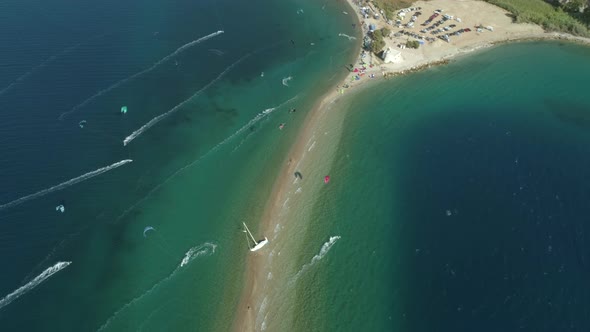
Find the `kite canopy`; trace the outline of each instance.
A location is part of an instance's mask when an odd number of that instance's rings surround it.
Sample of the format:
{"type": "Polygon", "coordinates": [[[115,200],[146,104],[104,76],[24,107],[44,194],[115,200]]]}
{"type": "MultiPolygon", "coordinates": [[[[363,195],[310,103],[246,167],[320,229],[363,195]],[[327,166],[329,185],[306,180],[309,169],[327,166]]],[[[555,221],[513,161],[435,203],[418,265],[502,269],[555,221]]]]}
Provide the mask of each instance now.
{"type": "Polygon", "coordinates": [[[122,106],[121,108],[121,112],[122,114],[126,114],[127,112],[127,106],[122,106]]]}
{"type": "Polygon", "coordinates": [[[147,237],[147,232],[151,230],[154,231],[155,231],[155,227],[154,229],[152,226],[148,226],[144,228],[143,235],[145,237],[147,237]]]}
{"type": "Polygon", "coordinates": [[[330,180],[330,176],[328,175],[324,177],[324,183],[327,184],[330,180]]]}

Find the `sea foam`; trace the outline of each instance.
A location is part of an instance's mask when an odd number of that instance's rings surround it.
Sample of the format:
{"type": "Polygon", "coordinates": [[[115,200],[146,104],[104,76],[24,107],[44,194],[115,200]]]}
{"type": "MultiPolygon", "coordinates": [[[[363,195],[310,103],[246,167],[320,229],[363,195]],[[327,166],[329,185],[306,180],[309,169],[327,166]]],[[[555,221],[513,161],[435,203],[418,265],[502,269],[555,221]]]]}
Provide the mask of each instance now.
{"type": "Polygon", "coordinates": [[[127,209],[120,215],[116,218],[119,220],[123,218],[136,207],[150,197],[155,192],[179,174],[197,164],[205,158],[216,151],[224,145],[264,118],[268,116],[276,110],[293,101],[298,97],[296,96],[275,107],[266,109],[259,113],[243,126],[222,141],[215,145],[212,149],[188,164],[178,169],[163,181],[150,190],[147,194],[127,209]]]}
{"type": "Polygon", "coordinates": [[[180,47],[173,52],[158,61],[150,67],[121,80],[102,90],[101,90],[85,100],[81,103],[73,107],[70,111],[64,112],[59,116],[59,120],[63,120],[67,116],[72,113],[85,106],[91,102],[95,99],[124,84],[136,78],[153,70],[157,67],[186,50],[200,43],[210,39],[214,37],[224,33],[223,29],[218,31],[210,34],[185,44],[180,47]]]}
{"type": "Polygon", "coordinates": [[[332,247],[341,237],[339,236],[331,236],[328,241],[323,244],[321,248],[319,253],[314,256],[309,263],[305,264],[296,274],[291,281],[291,283],[296,282],[300,276],[324,257],[329,251],[332,247]]]}
{"type": "Polygon", "coordinates": [[[109,166],[103,167],[93,171],[84,174],[78,177],[74,178],[62,183],[57,185],[20,198],[12,201],[6,204],[0,205],[0,210],[1,210],[24,203],[25,202],[48,194],[55,191],[61,190],[68,187],[78,183],[89,179],[109,171],[115,169],[128,163],[132,162],[132,160],[129,159],[120,161],[109,166]]]}
{"type": "Polygon", "coordinates": [[[128,136],[123,140],[124,147],[144,132],[168,116],[175,112],[211,86],[220,80],[224,75],[241,62],[252,54],[247,54],[239,59],[235,62],[229,66],[214,79],[202,88],[197,91],[187,99],[178,104],[168,111],[155,117],[138,129],[128,136]]]}
{"type": "Polygon", "coordinates": [[[69,266],[73,262],[69,262],[59,262],[44,271],[39,275],[29,282],[6,296],[0,300],[0,309],[9,304],[21,296],[32,290],[54,274],[69,266]]]}
{"type": "Polygon", "coordinates": [[[155,290],[162,284],[173,278],[177,273],[185,268],[185,266],[192,262],[195,258],[202,256],[210,256],[214,254],[217,247],[214,243],[207,242],[200,245],[190,248],[185,254],[179,265],[167,276],[156,283],[149,289],[133,299],[124,305],[108,318],[105,322],[97,331],[101,331],[107,328],[122,312],[153,292],[155,290]]]}

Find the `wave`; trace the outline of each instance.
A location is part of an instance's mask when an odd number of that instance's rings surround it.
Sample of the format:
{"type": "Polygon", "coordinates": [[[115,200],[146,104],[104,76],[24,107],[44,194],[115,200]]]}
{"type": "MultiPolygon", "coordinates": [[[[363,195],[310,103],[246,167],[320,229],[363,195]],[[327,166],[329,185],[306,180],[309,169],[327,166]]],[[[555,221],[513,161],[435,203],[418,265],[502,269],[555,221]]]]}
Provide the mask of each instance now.
{"type": "Polygon", "coordinates": [[[205,243],[203,244],[189,249],[182,260],[179,266],[180,267],[182,267],[188,264],[193,260],[198,257],[205,255],[211,255],[216,252],[215,251],[217,247],[217,245],[212,243],[205,243]]]}
{"type": "Polygon", "coordinates": [[[68,187],[78,183],[89,179],[114,169],[124,165],[133,161],[129,159],[126,159],[105,167],[100,168],[64,182],[57,185],[17,199],[5,204],[0,205],[0,210],[1,210],[24,203],[25,202],[48,194],[55,191],[61,190],[68,187]]]}
{"type": "Polygon", "coordinates": [[[247,123],[222,141],[217,144],[203,155],[186,165],[180,168],[151,190],[142,198],[122,213],[116,220],[120,220],[133,210],[140,204],[149,198],[155,192],[179,174],[197,164],[205,158],[216,151],[221,147],[243,132],[248,129],[262,119],[267,116],[280,107],[290,101],[296,99],[297,96],[294,97],[276,107],[270,108],[263,111],[258,114],[247,123]]]}
{"type": "Polygon", "coordinates": [[[52,62],[76,49],[82,45],[92,40],[105,36],[107,34],[102,34],[93,37],[87,40],[66,48],[61,51],[60,52],[49,57],[40,63],[33,67],[10,83],[9,85],[0,90],[0,96],[4,95],[8,91],[18,84],[21,83],[27,79],[40,69],[44,68],[46,66],[52,62]]]}
{"type": "Polygon", "coordinates": [[[190,248],[187,252],[179,265],[166,277],[162,279],[156,283],[149,289],[140,295],[136,297],[129,302],[124,305],[119,309],[112,315],[106,321],[97,331],[101,331],[107,328],[117,316],[130,307],[139,301],[146,296],[150,294],[155,290],[162,284],[173,278],[184,266],[188,264],[198,257],[205,255],[210,256],[214,254],[217,247],[215,243],[206,242],[206,243],[190,248]],[[185,260],[187,260],[185,264],[185,260]]]}
{"type": "Polygon", "coordinates": [[[241,62],[252,54],[247,54],[239,59],[228,67],[214,79],[202,88],[200,89],[188,98],[168,111],[158,116],[157,116],[125,138],[123,142],[124,147],[144,132],[162,120],[182,107],[189,102],[195,97],[214,84],[218,81],[230,70],[241,62]]]}
{"type": "Polygon", "coordinates": [[[356,40],[356,37],[347,35],[348,34],[340,33],[339,32],[339,36],[348,38],[350,40],[356,40]]]}
{"type": "Polygon", "coordinates": [[[39,275],[29,282],[6,296],[0,300],[0,309],[9,304],[21,296],[32,290],[44,281],[56,273],[70,265],[73,262],[69,262],[59,262],[44,271],[39,275]]]}
{"type": "Polygon", "coordinates": [[[223,29],[218,31],[210,34],[200,38],[192,41],[183,45],[177,49],[172,53],[159,60],[155,64],[148,68],[134,74],[117,82],[110,86],[105,89],[101,90],[79,104],[73,107],[70,111],[64,112],[59,116],[59,120],[63,120],[67,116],[72,113],[85,106],[95,99],[127,82],[132,80],[143,74],[147,73],[151,71],[160,65],[174,57],[187,49],[207,40],[224,33],[223,29]]]}
{"type": "Polygon", "coordinates": [[[282,84],[285,86],[289,86],[288,83],[289,81],[293,79],[294,78],[290,76],[282,79],[282,84]]]}
{"type": "Polygon", "coordinates": [[[309,263],[305,264],[296,274],[291,281],[291,283],[295,282],[298,278],[310,268],[324,257],[329,251],[332,247],[341,237],[339,236],[331,236],[328,241],[323,244],[321,248],[319,253],[314,256],[309,263]]]}
{"type": "Polygon", "coordinates": [[[207,50],[211,53],[212,53],[219,56],[223,56],[225,53],[222,51],[218,49],[211,49],[207,50]]]}

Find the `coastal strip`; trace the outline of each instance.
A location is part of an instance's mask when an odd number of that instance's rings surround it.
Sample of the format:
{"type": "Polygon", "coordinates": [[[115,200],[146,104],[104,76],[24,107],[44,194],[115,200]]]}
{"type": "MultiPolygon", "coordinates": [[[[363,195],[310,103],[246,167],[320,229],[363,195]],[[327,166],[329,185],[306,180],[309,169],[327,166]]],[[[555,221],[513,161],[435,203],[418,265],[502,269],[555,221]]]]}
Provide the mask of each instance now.
{"type": "MultiPolygon", "coordinates": [[[[541,27],[531,24],[514,24],[507,11],[485,2],[472,0],[459,1],[447,0],[418,1],[412,6],[419,7],[426,17],[439,8],[460,17],[464,26],[474,27],[479,25],[494,26],[491,30],[471,31],[461,35],[449,42],[437,39],[416,49],[405,49],[405,35],[395,36],[401,29],[392,27],[391,23],[374,16],[361,16],[361,8],[356,0],[346,0],[350,8],[347,12],[353,11],[356,24],[362,28],[363,37],[368,34],[368,29],[377,30],[386,27],[392,31],[391,37],[386,37],[384,49],[399,55],[398,60],[386,63],[382,58],[360,49],[363,38],[357,39],[357,59],[347,76],[321,99],[309,113],[301,130],[285,161],[283,170],[276,181],[260,222],[259,229],[261,233],[274,236],[264,250],[247,257],[244,285],[233,326],[234,331],[276,330],[277,326],[285,327],[293,321],[293,305],[285,304],[286,298],[294,294],[290,280],[298,280],[290,274],[293,270],[286,252],[293,252],[293,247],[286,248],[292,234],[287,235],[296,224],[298,228],[306,228],[301,217],[302,210],[311,210],[309,202],[322,184],[313,183],[303,189],[304,195],[295,196],[302,192],[303,184],[293,180],[293,173],[302,169],[310,169],[310,165],[329,169],[330,159],[326,161],[326,153],[333,153],[338,148],[332,145],[342,133],[342,126],[332,125],[341,121],[347,115],[335,111],[344,93],[348,98],[362,90],[358,88],[377,84],[387,78],[405,74],[448,63],[455,58],[481,49],[508,42],[540,40],[562,40],[590,44],[588,39],[560,33],[546,33],[541,27]],[[329,133],[331,144],[322,144],[319,140],[329,133]],[[277,256],[281,256],[281,249],[285,252],[278,263],[277,256]],[[277,310],[283,311],[277,316],[277,310]]],[[[298,273],[304,268],[295,269],[295,276],[299,277],[298,273]]],[[[311,175],[314,179],[321,170],[311,175]]],[[[305,179],[310,178],[310,174],[305,173],[305,179]]]]}

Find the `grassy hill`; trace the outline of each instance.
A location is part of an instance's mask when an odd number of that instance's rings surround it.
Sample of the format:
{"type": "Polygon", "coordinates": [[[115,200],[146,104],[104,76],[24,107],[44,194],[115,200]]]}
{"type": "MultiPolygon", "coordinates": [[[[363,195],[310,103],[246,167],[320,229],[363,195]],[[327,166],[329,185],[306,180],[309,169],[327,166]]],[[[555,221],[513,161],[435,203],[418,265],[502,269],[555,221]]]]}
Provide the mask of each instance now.
{"type": "Polygon", "coordinates": [[[589,37],[590,33],[586,25],[570,15],[569,13],[563,11],[561,7],[552,5],[542,0],[485,0],[488,2],[510,11],[514,15],[516,22],[533,23],[540,25],[546,30],[551,31],[558,31],[567,32],[576,35],[589,37]]]}

